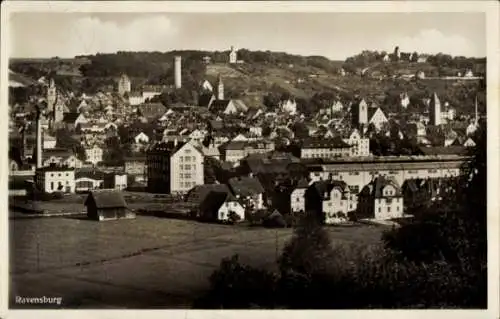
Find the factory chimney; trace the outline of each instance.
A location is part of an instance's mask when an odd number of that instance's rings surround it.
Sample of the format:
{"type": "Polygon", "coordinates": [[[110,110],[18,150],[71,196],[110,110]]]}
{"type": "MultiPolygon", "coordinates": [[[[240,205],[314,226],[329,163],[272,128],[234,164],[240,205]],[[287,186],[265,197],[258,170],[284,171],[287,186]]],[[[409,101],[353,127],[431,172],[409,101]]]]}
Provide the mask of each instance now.
{"type": "Polygon", "coordinates": [[[42,138],[41,117],[42,113],[41,106],[37,104],[35,105],[36,111],[36,167],[37,169],[42,168],[42,138]]]}
{"type": "Polygon", "coordinates": [[[181,77],[181,56],[175,56],[174,61],[175,75],[174,73],[175,81],[175,88],[177,89],[181,88],[182,84],[181,77]]]}

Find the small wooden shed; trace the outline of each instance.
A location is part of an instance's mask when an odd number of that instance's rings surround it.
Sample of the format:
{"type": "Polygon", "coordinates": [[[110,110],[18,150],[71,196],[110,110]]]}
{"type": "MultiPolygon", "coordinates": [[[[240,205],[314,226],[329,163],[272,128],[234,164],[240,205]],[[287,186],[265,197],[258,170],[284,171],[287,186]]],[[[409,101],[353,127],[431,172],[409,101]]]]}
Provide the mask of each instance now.
{"type": "Polygon", "coordinates": [[[128,219],[134,218],[136,217],[134,212],[128,209],[127,205],[121,191],[111,190],[92,190],[89,194],[84,204],[87,208],[87,215],[89,219],[101,221],[107,220],[128,219]]]}

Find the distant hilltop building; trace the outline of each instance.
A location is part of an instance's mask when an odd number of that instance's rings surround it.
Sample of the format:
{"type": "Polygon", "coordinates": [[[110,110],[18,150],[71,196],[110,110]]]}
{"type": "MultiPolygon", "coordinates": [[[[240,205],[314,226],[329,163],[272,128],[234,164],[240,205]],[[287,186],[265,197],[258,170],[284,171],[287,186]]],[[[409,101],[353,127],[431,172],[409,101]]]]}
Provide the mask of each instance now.
{"type": "Polygon", "coordinates": [[[202,58],[204,63],[206,64],[210,64],[211,62],[211,57],[209,56],[205,56],[202,58]]]}
{"type": "Polygon", "coordinates": [[[118,93],[123,96],[126,92],[127,93],[131,92],[131,83],[129,78],[126,74],[122,74],[118,82],[118,93]]]}
{"type": "Polygon", "coordinates": [[[231,48],[229,55],[229,62],[230,64],[234,64],[237,63],[237,52],[232,45],[231,48]]]}

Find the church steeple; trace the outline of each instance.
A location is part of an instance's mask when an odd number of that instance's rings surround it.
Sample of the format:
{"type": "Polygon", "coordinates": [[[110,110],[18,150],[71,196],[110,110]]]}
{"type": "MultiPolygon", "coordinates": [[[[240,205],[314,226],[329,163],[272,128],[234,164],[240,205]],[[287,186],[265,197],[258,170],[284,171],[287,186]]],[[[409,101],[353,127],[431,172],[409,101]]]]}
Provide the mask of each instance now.
{"type": "Polygon", "coordinates": [[[477,128],[479,120],[478,111],[478,107],[477,96],[476,94],[475,101],[475,125],[477,128]]]}
{"type": "Polygon", "coordinates": [[[55,79],[51,78],[49,83],[49,87],[47,89],[47,98],[46,96],[47,104],[47,108],[49,112],[53,112],[55,107],[57,96],[57,91],[54,80],[55,79]]]}
{"type": "Polygon", "coordinates": [[[222,77],[220,73],[218,76],[217,94],[217,99],[220,100],[224,100],[224,85],[222,81],[222,77]]]}

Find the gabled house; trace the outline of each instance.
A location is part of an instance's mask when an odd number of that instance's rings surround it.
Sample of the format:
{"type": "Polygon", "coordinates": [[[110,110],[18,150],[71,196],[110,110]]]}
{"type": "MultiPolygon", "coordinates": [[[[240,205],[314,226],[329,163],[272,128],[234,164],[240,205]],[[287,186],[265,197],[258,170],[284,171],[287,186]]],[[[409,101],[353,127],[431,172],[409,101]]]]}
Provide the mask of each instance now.
{"type": "Polygon", "coordinates": [[[309,186],[307,180],[303,179],[301,179],[293,190],[290,195],[290,203],[291,213],[301,212],[305,212],[305,195],[306,191],[309,186]]]}
{"type": "Polygon", "coordinates": [[[198,142],[202,142],[205,138],[207,134],[207,130],[195,129],[188,135],[190,139],[195,141],[198,142]]]}
{"type": "Polygon", "coordinates": [[[297,111],[297,104],[295,100],[291,99],[286,99],[288,100],[284,100],[280,101],[278,106],[281,111],[292,115],[296,113],[297,111]]]}
{"type": "Polygon", "coordinates": [[[246,209],[257,210],[264,208],[264,189],[261,184],[257,178],[247,177],[233,177],[228,180],[228,185],[232,192],[238,200],[242,201],[243,205],[246,209]]]}
{"type": "Polygon", "coordinates": [[[214,90],[213,86],[212,85],[208,80],[204,80],[201,85],[201,88],[206,91],[213,92],[214,90]]]}
{"type": "Polygon", "coordinates": [[[357,202],[356,195],[351,193],[350,189],[344,181],[330,180],[326,181],[317,181],[310,184],[305,194],[305,208],[308,213],[312,213],[327,224],[339,222],[342,220],[347,218],[349,213],[356,210],[357,202]]]}
{"type": "Polygon", "coordinates": [[[362,189],[358,196],[358,208],[356,214],[357,218],[364,218],[380,220],[384,220],[403,217],[404,208],[403,205],[403,197],[400,186],[393,179],[382,176],[377,177],[362,189]]]}
{"type": "Polygon", "coordinates": [[[369,120],[368,124],[373,124],[377,130],[380,130],[385,123],[388,123],[388,119],[382,109],[378,107],[379,108],[369,108],[368,112],[369,120]]]}
{"type": "Polygon", "coordinates": [[[210,191],[207,195],[204,200],[201,204],[199,208],[199,217],[204,220],[213,221],[227,221],[233,218],[232,214],[234,214],[239,221],[243,221],[245,218],[245,209],[237,199],[231,193],[225,192],[210,191]]]}
{"type": "Polygon", "coordinates": [[[87,215],[89,219],[101,221],[123,219],[131,219],[135,218],[135,213],[129,209],[121,192],[108,190],[95,190],[90,192],[84,204],[87,208],[87,215]]]}
{"type": "Polygon", "coordinates": [[[239,100],[214,100],[208,108],[210,112],[216,114],[235,115],[243,113],[248,111],[248,108],[243,101],[239,100]]]}
{"type": "Polygon", "coordinates": [[[349,155],[352,157],[360,156],[361,157],[370,155],[369,144],[369,138],[362,137],[358,129],[353,129],[347,136],[343,138],[343,141],[351,146],[349,155]]]}

